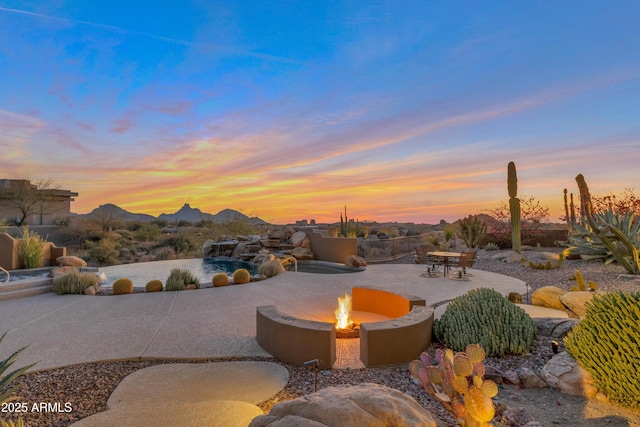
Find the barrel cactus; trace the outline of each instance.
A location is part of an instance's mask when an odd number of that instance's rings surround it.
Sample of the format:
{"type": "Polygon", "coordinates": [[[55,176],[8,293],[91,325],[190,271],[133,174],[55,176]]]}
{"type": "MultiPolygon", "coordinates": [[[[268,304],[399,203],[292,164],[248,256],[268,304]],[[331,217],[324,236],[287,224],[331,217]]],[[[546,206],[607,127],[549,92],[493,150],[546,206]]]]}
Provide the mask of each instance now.
{"type": "Polygon", "coordinates": [[[485,353],[481,346],[474,344],[469,344],[464,351],[455,353],[450,349],[438,349],[435,354],[435,360],[431,360],[430,356],[426,353],[422,353],[420,359],[412,361],[409,366],[409,370],[412,376],[420,381],[427,392],[444,406],[451,413],[461,426],[488,426],[495,414],[495,408],[492,398],[498,394],[498,386],[494,381],[484,379],[485,368],[483,362],[485,358],[485,353]]]}
{"type": "Polygon", "coordinates": [[[130,279],[126,278],[120,278],[114,282],[112,287],[113,291],[113,295],[129,294],[133,293],[133,283],[130,279]]]}
{"type": "Polygon", "coordinates": [[[525,311],[493,289],[479,288],[468,292],[451,301],[442,316],[434,323],[434,330],[436,337],[443,340],[446,346],[457,351],[464,351],[469,344],[479,344],[486,352],[488,356],[503,356],[507,354],[523,354],[531,348],[536,332],[536,324],[525,311]]]}
{"type": "Polygon", "coordinates": [[[220,287],[227,286],[229,283],[229,279],[226,273],[222,272],[215,274],[212,279],[212,283],[213,287],[220,287]]]}
{"type": "Polygon", "coordinates": [[[148,292],[161,292],[163,289],[163,285],[162,281],[154,279],[148,282],[145,287],[147,293],[148,292]]]}
{"type": "Polygon", "coordinates": [[[640,352],[640,331],[637,327],[640,323],[640,292],[631,293],[623,292],[613,292],[601,295],[596,295],[587,306],[586,316],[564,339],[565,348],[594,379],[597,387],[611,400],[624,406],[636,409],[640,408],[640,376],[638,372],[638,356],[640,352]]]}
{"type": "Polygon", "coordinates": [[[245,269],[238,269],[234,272],[233,276],[233,280],[234,284],[245,284],[250,282],[251,277],[249,271],[245,269]]]}

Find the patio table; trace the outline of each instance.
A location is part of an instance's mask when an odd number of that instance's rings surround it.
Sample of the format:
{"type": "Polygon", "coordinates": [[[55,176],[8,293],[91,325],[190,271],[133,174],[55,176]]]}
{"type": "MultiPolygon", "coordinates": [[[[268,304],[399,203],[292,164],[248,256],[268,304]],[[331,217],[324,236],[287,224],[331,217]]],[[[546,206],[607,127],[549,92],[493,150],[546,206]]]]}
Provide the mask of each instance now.
{"type": "Polygon", "coordinates": [[[426,254],[433,256],[441,258],[443,258],[443,266],[444,276],[446,277],[449,271],[449,258],[458,258],[461,256],[461,252],[436,251],[432,251],[434,252],[429,252],[426,254]]]}

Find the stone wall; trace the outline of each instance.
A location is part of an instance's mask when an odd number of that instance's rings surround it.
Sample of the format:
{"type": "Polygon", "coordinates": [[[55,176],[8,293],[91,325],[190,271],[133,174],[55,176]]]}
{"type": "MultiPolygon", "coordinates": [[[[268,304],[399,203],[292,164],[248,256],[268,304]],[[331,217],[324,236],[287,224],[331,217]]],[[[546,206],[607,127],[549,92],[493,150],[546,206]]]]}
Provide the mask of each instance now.
{"type": "MultiPolygon", "coordinates": [[[[6,233],[0,233],[0,266],[8,270],[14,270],[24,268],[18,256],[18,246],[20,239],[15,239],[6,233]]],[[[61,256],[66,256],[66,247],[57,247],[53,242],[46,242],[41,256],[40,266],[53,266],[57,265],[56,259],[61,256]]]]}

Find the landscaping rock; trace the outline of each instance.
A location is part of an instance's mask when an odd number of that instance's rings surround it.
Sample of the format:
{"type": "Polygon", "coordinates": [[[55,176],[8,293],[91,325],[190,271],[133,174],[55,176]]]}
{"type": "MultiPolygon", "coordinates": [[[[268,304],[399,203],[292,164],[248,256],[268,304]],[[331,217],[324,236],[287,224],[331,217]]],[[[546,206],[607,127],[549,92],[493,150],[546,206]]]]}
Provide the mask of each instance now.
{"type": "Polygon", "coordinates": [[[285,427],[316,426],[320,427],[333,426],[337,427],[346,425],[364,427],[372,427],[393,426],[397,427],[430,426],[435,427],[436,423],[432,415],[411,397],[395,389],[376,384],[366,383],[355,386],[344,385],[325,388],[315,393],[292,400],[280,403],[272,407],[268,415],[262,415],[254,418],[249,427],[285,427]]]}
{"type": "Polygon", "coordinates": [[[302,247],[298,247],[293,249],[291,254],[297,259],[300,260],[313,260],[314,258],[314,254],[309,249],[302,247]]]}
{"type": "Polygon", "coordinates": [[[82,259],[78,257],[74,256],[61,256],[57,258],[56,257],[56,262],[61,266],[79,267],[83,267],[87,266],[87,262],[82,259]]]}
{"type": "Polygon", "coordinates": [[[100,287],[98,286],[92,286],[85,288],[83,292],[84,295],[94,296],[100,291],[100,287]]]}
{"type": "Polygon", "coordinates": [[[517,373],[513,370],[506,370],[503,375],[503,378],[507,380],[510,383],[514,385],[520,385],[521,383],[520,379],[517,373]]]}
{"type": "Polygon", "coordinates": [[[560,297],[560,300],[564,306],[579,317],[584,318],[586,314],[586,303],[590,301],[596,295],[602,295],[606,292],[600,291],[574,291],[570,292],[567,292],[560,297]]]}
{"type": "Polygon", "coordinates": [[[70,272],[75,270],[76,268],[77,267],[65,266],[60,266],[58,267],[53,267],[48,274],[48,277],[56,277],[69,274],[70,272]]]}
{"type": "Polygon", "coordinates": [[[367,265],[366,261],[362,258],[358,256],[354,255],[350,255],[345,258],[344,263],[347,266],[355,268],[358,268],[367,266],[367,265]]]}
{"type": "Polygon", "coordinates": [[[566,308],[560,300],[560,296],[568,292],[567,290],[554,286],[544,286],[534,291],[531,295],[531,304],[538,306],[552,308],[558,310],[563,310],[566,308]]]}
{"type": "Polygon", "coordinates": [[[515,407],[507,409],[503,412],[502,417],[502,421],[505,425],[510,426],[515,426],[520,427],[525,425],[530,422],[535,421],[533,417],[525,408],[521,407],[515,407]]]}
{"type": "Polygon", "coordinates": [[[508,251],[506,252],[501,252],[497,254],[492,257],[494,260],[498,260],[507,263],[515,264],[516,263],[520,263],[523,258],[521,255],[514,251],[508,251]]]}
{"type": "Polygon", "coordinates": [[[525,367],[523,367],[517,370],[517,372],[520,380],[522,384],[525,388],[543,388],[547,387],[547,383],[538,376],[530,369],[525,367]]]}
{"type": "Polygon", "coordinates": [[[541,378],[551,387],[559,389],[562,393],[587,397],[592,398],[596,396],[598,392],[593,379],[589,373],[580,366],[574,358],[565,351],[563,351],[548,361],[541,371],[541,378]]]}
{"type": "Polygon", "coordinates": [[[553,338],[560,339],[564,338],[567,334],[579,321],[578,319],[570,318],[535,318],[533,319],[536,324],[539,335],[552,337],[553,338]]]}

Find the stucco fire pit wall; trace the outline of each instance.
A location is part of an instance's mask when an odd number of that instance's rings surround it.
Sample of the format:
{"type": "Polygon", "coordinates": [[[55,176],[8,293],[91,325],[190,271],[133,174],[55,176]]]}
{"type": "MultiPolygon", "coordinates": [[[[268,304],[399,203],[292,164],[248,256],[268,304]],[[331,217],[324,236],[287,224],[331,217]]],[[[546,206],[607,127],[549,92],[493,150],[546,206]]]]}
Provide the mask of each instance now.
{"type": "Polygon", "coordinates": [[[257,307],[256,340],[261,347],[277,359],[300,367],[307,361],[318,359],[320,369],[331,369],[336,359],[336,332],[334,324],[301,319],[282,313],[273,305],[257,307]]]}
{"type": "MultiPolygon", "coordinates": [[[[386,321],[365,323],[360,324],[360,358],[366,367],[382,366],[405,363],[417,358],[431,343],[434,314],[433,308],[425,306],[425,300],[416,296],[392,292],[383,289],[368,287],[352,288],[352,308],[357,311],[371,312],[394,318],[386,321]]],[[[336,330],[334,324],[300,319],[280,312],[274,305],[257,307],[257,320],[256,339],[259,345],[277,359],[301,367],[306,361],[317,359],[323,369],[331,368],[336,360],[336,330]]]]}
{"type": "Polygon", "coordinates": [[[434,315],[433,307],[428,307],[416,305],[409,313],[398,318],[380,322],[362,323],[360,327],[360,359],[366,367],[372,367],[392,365],[409,362],[417,357],[431,344],[434,315]]]}
{"type": "Polygon", "coordinates": [[[403,293],[393,292],[383,289],[371,287],[354,287],[352,290],[352,309],[355,311],[361,311],[375,313],[383,315],[387,317],[395,318],[403,316],[409,313],[415,305],[426,306],[426,301],[419,297],[403,293]]]}

